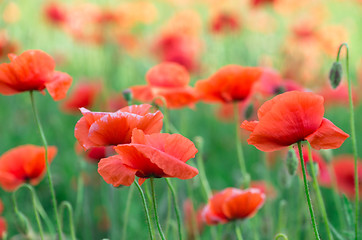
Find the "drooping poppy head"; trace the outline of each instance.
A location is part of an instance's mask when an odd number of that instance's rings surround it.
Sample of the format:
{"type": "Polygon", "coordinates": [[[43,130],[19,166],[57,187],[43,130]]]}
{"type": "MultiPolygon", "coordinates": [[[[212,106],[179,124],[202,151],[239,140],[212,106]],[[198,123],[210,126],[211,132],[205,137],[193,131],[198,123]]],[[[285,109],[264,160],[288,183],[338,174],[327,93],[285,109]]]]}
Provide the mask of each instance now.
{"type": "MultiPolygon", "coordinates": [[[[147,86],[135,86],[131,88],[135,99],[142,101],[150,102],[151,101],[158,97],[163,97],[165,100],[168,108],[179,108],[187,106],[192,106],[197,100],[196,95],[193,88],[188,85],[190,78],[188,71],[181,65],[176,63],[168,62],[164,62],[153,67],[146,73],[147,86]]],[[[156,99],[156,104],[162,105],[162,101],[157,101],[161,99],[156,99]]]]}
{"type": "Polygon", "coordinates": [[[84,108],[80,109],[83,115],[83,116],[76,124],[74,133],[76,138],[82,147],[86,150],[92,147],[107,146],[114,146],[120,144],[131,143],[132,129],[137,128],[142,130],[147,134],[156,133],[161,132],[163,115],[159,110],[154,113],[150,112],[151,105],[147,104],[143,104],[141,105],[134,105],[123,108],[114,113],[100,112],[92,112],[84,108]]]}
{"type": "MultiPolygon", "coordinates": [[[[317,151],[312,151],[312,155],[313,161],[314,163],[318,164],[318,181],[322,186],[326,186],[327,187],[331,185],[331,178],[330,173],[329,173],[327,164],[322,157],[317,151]]],[[[302,152],[305,166],[306,166],[310,163],[308,150],[307,148],[303,148],[302,152]]],[[[298,151],[296,149],[296,155],[298,158],[299,159],[300,158],[299,155],[298,151]]],[[[308,171],[306,172],[308,179],[310,175],[308,171]]],[[[299,169],[300,171],[301,174],[301,169],[299,169]]]]}
{"type": "MultiPolygon", "coordinates": [[[[17,188],[24,183],[29,183],[33,185],[37,185],[41,181],[43,176],[46,171],[45,154],[44,148],[42,147],[31,145],[23,145],[14,148],[10,150],[3,154],[0,158],[0,184],[3,189],[7,191],[13,191],[17,188]]],[[[50,164],[57,152],[57,148],[53,146],[48,147],[48,160],[50,164]]]]}
{"type": "Polygon", "coordinates": [[[154,177],[158,178],[165,177],[170,177],[182,179],[189,179],[195,177],[198,173],[197,169],[186,164],[188,160],[194,157],[197,151],[192,141],[178,134],[157,133],[146,135],[142,130],[134,129],[132,135],[132,142],[129,144],[116,145],[115,149],[118,155],[103,159],[98,163],[98,171],[105,181],[115,187],[122,185],[130,186],[137,175],[139,178],[139,183],[142,184],[147,178],[154,177]]]}
{"type": "MultiPolygon", "coordinates": [[[[335,157],[332,162],[338,190],[342,193],[347,194],[345,195],[351,199],[354,199],[355,195],[355,189],[354,166],[354,159],[353,155],[341,155],[336,157],[335,157]]],[[[362,195],[362,167],[360,163],[361,162],[359,159],[358,172],[359,192],[360,198],[362,195]]]]}
{"type": "Polygon", "coordinates": [[[241,128],[245,129],[252,132],[248,140],[249,144],[253,145],[260,150],[268,152],[278,150],[291,145],[300,141],[307,140],[314,149],[332,149],[339,148],[349,135],[344,132],[327,119],[322,117],[324,114],[323,97],[313,93],[307,92],[292,91],[281,94],[266,102],[259,108],[258,113],[259,121],[245,121],[241,124],[241,128]]]}
{"type": "Polygon", "coordinates": [[[242,190],[235,188],[226,188],[226,189],[216,194],[209,200],[208,204],[204,207],[202,215],[204,220],[208,225],[223,224],[233,220],[241,220],[252,217],[263,204],[265,199],[265,195],[259,189],[253,188],[242,190]]]}
{"type": "Polygon", "coordinates": [[[55,63],[52,57],[40,50],[28,50],[17,56],[14,54],[9,54],[10,63],[6,63],[0,64],[0,94],[7,95],[11,95],[27,91],[42,91],[46,88],[54,100],[60,100],[64,98],[72,82],[72,78],[66,73],[55,71],[55,63]]]}
{"type": "Polygon", "coordinates": [[[93,107],[98,93],[99,93],[101,89],[101,85],[96,83],[80,83],[75,86],[75,87],[73,91],[69,97],[62,103],[62,109],[67,112],[72,113],[79,113],[79,108],[83,108],[83,107],[88,109],[93,107]]]}
{"type": "Polygon", "coordinates": [[[218,71],[209,78],[205,80],[200,80],[196,82],[195,88],[198,95],[200,99],[209,102],[217,102],[226,103],[234,101],[242,101],[248,98],[251,92],[254,83],[258,81],[262,74],[262,69],[257,67],[245,67],[237,65],[227,65],[218,70],[218,71]]]}

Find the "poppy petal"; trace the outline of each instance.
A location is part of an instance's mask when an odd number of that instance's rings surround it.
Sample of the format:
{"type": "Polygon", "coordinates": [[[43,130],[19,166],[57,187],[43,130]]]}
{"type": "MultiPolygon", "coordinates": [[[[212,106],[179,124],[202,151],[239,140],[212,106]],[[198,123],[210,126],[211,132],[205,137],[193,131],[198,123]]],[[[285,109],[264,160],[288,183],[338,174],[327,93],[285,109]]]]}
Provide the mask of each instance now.
{"type": "Polygon", "coordinates": [[[108,184],[112,184],[114,187],[118,187],[120,185],[130,186],[134,181],[137,170],[131,168],[123,164],[120,156],[115,155],[110,157],[101,159],[99,163],[98,164],[98,172],[108,184]]]}
{"type": "Polygon", "coordinates": [[[321,149],[335,149],[340,147],[343,143],[349,136],[348,134],[344,132],[339,128],[335,126],[332,122],[325,118],[323,118],[323,120],[319,128],[313,133],[306,137],[306,140],[310,143],[313,148],[318,150],[321,149]]]}
{"type": "Polygon", "coordinates": [[[253,132],[256,126],[258,125],[259,121],[250,121],[244,120],[240,127],[248,131],[253,132]]]}
{"type": "Polygon", "coordinates": [[[230,219],[242,219],[253,216],[256,212],[262,205],[266,196],[262,193],[261,193],[259,189],[252,188],[247,190],[246,190],[239,194],[232,196],[225,200],[222,208],[225,215],[230,219]]]}
{"type": "Polygon", "coordinates": [[[66,94],[72,83],[72,77],[71,77],[66,73],[55,71],[52,76],[52,80],[46,83],[45,85],[49,93],[54,100],[57,101],[62,99],[65,98],[66,94]]]}

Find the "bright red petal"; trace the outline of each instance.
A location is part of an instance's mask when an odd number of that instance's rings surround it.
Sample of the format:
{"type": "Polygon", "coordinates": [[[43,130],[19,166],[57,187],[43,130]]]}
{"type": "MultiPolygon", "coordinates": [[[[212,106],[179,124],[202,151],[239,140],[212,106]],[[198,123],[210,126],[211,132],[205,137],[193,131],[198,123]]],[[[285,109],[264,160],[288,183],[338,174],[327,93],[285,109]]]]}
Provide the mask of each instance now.
{"type": "Polygon", "coordinates": [[[319,128],[313,133],[307,137],[306,136],[306,140],[310,143],[313,148],[318,150],[321,149],[335,149],[340,147],[343,143],[349,136],[348,134],[344,132],[333,124],[332,122],[325,118],[323,118],[323,120],[319,128]]]}
{"type": "Polygon", "coordinates": [[[188,73],[186,69],[181,65],[176,63],[168,62],[164,62],[153,67],[147,72],[146,77],[147,81],[151,87],[162,87],[166,88],[183,87],[187,86],[190,80],[189,74],[188,73]]]}
{"type": "Polygon", "coordinates": [[[49,93],[55,101],[61,100],[61,99],[65,98],[66,94],[72,83],[72,77],[65,73],[56,71],[57,72],[54,72],[51,80],[45,84],[46,87],[49,93]]]}
{"type": "Polygon", "coordinates": [[[112,184],[114,187],[118,187],[120,185],[130,186],[134,181],[135,177],[135,174],[137,170],[131,168],[123,164],[120,156],[116,155],[107,158],[101,159],[98,165],[98,172],[108,184],[112,184]]]}

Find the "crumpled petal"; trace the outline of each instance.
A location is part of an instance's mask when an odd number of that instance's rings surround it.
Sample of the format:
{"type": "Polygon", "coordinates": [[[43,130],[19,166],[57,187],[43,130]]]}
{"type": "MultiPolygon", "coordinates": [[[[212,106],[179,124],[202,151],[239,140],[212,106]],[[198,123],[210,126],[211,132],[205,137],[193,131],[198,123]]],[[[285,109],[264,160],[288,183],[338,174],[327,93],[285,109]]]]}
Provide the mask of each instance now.
{"type": "Polygon", "coordinates": [[[72,83],[72,77],[71,77],[66,73],[55,71],[52,76],[52,80],[46,83],[45,84],[46,87],[49,93],[54,100],[57,101],[62,99],[65,98],[66,94],[72,83]]]}

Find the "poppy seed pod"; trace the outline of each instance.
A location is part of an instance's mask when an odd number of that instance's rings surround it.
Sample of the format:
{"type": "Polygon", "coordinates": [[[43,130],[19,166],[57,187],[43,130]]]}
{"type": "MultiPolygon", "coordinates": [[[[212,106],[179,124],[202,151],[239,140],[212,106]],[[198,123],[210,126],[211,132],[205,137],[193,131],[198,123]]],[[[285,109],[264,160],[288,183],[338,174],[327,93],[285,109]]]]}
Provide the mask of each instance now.
{"type": "Polygon", "coordinates": [[[329,77],[330,83],[333,89],[336,89],[340,84],[342,79],[343,71],[342,64],[338,61],[336,62],[334,62],[331,69],[330,70],[329,77]]]}
{"type": "Polygon", "coordinates": [[[298,159],[294,150],[293,149],[289,149],[287,156],[286,163],[287,169],[289,174],[293,176],[295,174],[298,167],[298,159]]]}

